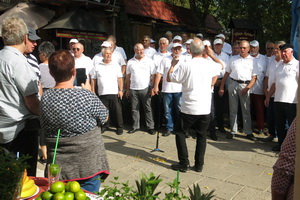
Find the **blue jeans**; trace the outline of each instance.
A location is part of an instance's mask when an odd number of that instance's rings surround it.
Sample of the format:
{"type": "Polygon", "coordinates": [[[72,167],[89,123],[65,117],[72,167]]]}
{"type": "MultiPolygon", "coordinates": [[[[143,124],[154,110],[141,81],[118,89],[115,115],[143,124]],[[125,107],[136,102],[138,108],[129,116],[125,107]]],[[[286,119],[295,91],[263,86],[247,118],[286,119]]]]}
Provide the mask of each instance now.
{"type": "Polygon", "coordinates": [[[95,176],[89,179],[77,181],[80,183],[81,189],[83,189],[93,193],[95,192],[99,192],[101,182],[100,179],[101,179],[100,175],[96,175],[98,176],[95,176]]]}
{"type": "Polygon", "coordinates": [[[165,112],[166,124],[166,129],[170,131],[172,131],[174,130],[174,126],[179,118],[180,106],[180,100],[182,95],[181,91],[180,93],[162,93],[163,97],[163,103],[165,112]]]}

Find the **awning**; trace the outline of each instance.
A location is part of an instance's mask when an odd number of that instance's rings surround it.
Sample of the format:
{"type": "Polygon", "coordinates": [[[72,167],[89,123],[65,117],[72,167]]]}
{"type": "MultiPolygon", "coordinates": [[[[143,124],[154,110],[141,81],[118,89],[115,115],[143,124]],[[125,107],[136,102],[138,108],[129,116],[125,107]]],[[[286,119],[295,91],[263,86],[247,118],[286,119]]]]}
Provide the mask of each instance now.
{"type": "Polygon", "coordinates": [[[44,27],[44,29],[63,29],[76,30],[87,31],[104,33],[108,31],[107,30],[104,24],[99,21],[85,9],[81,8],[79,8],[79,9],[71,11],[65,14],[59,18],[55,21],[49,24],[48,26],[44,27]]]}
{"type": "Polygon", "coordinates": [[[8,17],[15,16],[19,17],[23,19],[27,25],[35,29],[38,29],[48,24],[49,21],[55,16],[55,12],[47,8],[42,7],[35,4],[29,3],[20,3],[5,12],[5,13],[0,16],[0,27],[2,26],[2,22],[4,18],[8,17]]]}

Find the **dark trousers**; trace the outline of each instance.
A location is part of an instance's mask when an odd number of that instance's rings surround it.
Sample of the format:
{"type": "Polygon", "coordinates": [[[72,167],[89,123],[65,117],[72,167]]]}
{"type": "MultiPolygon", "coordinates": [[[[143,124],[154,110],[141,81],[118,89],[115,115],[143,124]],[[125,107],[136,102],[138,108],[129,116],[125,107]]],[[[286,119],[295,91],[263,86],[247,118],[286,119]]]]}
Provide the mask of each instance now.
{"type": "Polygon", "coordinates": [[[210,114],[206,115],[192,115],[181,113],[180,112],[180,117],[182,132],[178,132],[176,135],[176,144],[178,155],[179,163],[183,165],[189,165],[188,152],[187,146],[186,143],[186,135],[188,135],[188,131],[191,126],[195,128],[197,136],[196,142],[196,146],[195,157],[194,156],[196,166],[202,166],[204,163],[204,158],[206,147],[206,131],[208,128],[210,121],[210,114]]]}
{"type": "Polygon", "coordinates": [[[264,104],[265,96],[263,95],[254,94],[250,94],[251,106],[253,108],[254,108],[255,117],[257,124],[257,129],[262,130],[264,129],[265,115],[265,108],[264,104]]]}
{"type": "Polygon", "coordinates": [[[20,131],[18,135],[13,141],[6,144],[1,144],[1,146],[5,148],[9,151],[13,153],[16,156],[18,151],[20,155],[28,155],[32,158],[27,159],[26,161],[29,166],[30,166],[27,170],[28,175],[31,176],[36,176],[37,163],[38,151],[38,130],[25,130],[25,127],[24,129],[20,131]]]}
{"type": "Polygon", "coordinates": [[[219,87],[217,86],[215,86],[214,89],[213,97],[215,113],[215,117],[216,123],[218,127],[219,131],[220,130],[224,129],[224,111],[226,100],[227,97],[228,99],[228,93],[226,90],[223,96],[219,96],[219,87]]]}
{"type": "Polygon", "coordinates": [[[208,130],[210,134],[215,134],[216,132],[216,127],[215,129],[216,125],[215,110],[214,98],[214,94],[212,92],[211,107],[210,119],[210,123],[208,129],[208,130]]]}
{"type": "Polygon", "coordinates": [[[104,127],[108,127],[110,123],[118,129],[123,129],[123,123],[122,110],[121,101],[118,97],[117,95],[101,95],[99,97],[102,102],[106,107],[109,111],[109,118],[104,127]]]}
{"type": "Polygon", "coordinates": [[[270,134],[275,137],[276,137],[276,125],[275,121],[274,104],[274,97],[271,97],[269,103],[269,107],[267,109],[267,119],[269,134],[270,134]]]}
{"type": "Polygon", "coordinates": [[[286,136],[287,131],[286,130],[286,122],[287,120],[289,127],[291,124],[296,116],[296,110],[297,104],[286,103],[280,102],[274,102],[274,108],[276,127],[278,139],[278,143],[281,145],[283,142],[286,136]]]}

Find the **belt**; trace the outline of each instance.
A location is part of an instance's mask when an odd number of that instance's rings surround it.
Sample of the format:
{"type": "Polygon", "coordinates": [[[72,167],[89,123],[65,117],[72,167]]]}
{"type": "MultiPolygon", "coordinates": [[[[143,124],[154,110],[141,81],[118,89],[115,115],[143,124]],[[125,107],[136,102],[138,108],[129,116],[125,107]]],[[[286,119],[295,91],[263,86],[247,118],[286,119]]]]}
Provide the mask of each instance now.
{"type": "Polygon", "coordinates": [[[240,84],[249,84],[250,82],[248,79],[247,81],[237,80],[232,78],[230,79],[240,84]]]}

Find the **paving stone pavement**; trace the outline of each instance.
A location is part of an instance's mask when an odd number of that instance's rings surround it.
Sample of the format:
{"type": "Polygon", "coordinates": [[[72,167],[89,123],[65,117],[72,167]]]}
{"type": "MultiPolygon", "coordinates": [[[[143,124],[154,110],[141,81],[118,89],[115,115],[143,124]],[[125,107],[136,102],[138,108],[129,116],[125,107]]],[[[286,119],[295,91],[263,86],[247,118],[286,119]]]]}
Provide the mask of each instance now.
{"type": "MultiPolygon", "coordinates": [[[[265,136],[255,135],[259,140],[254,142],[245,138],[245,134],[239,134],[231,140],[226,139],[225,134],[217,132],[218,141],[213,141],[208,138],[205,159],[205,164],[202,172],[200,173],[191,170],[185,173],[179,173],[180,189],[184,194],[188,195],[188,188],[195,184],[199,184],[202,192],[207,193],[214,189],[215,197],[212,199],[221,200],[271,200],[270,185],[273,171],[272,168],[277,158],[277,154],[271,151],[271,148],[276,145],[274,142],[263,142],[262,140],[265,136]]],[[[150,135],[143,131],[139,131],[132,134],[127,134],[125,129],[123,135],[116,135],[114,130],[104,132],[103,136],[110,166],[110,175],[102,185],[112,185],[113,177],[119,177],[119,182],[126,182],[128,179],[130,185],[135,187],[135,180],[139,180],[142,174],[149,176],[150,172],[160,176],[163,180],[158,186],[157,191],[164,193],[169,192],[170,188],[165,184],[172,182],[176,178],[177,172],[170,169],[170,165],[177,162],[177,152],[175,142],[175,134],[163,138],[160,133],[158,148],[165,152],[151,151],[156,148],[157,135],[150,135]]],[[[194,166],[195,140],[191,137],[187,139],[187,144],[189,151],[190,165],[194,166]]],[[[39,163],[38,168],[37,176],[43,176],[44,166],[39,163]]]]}

